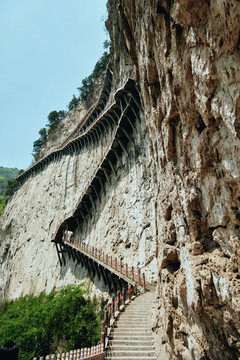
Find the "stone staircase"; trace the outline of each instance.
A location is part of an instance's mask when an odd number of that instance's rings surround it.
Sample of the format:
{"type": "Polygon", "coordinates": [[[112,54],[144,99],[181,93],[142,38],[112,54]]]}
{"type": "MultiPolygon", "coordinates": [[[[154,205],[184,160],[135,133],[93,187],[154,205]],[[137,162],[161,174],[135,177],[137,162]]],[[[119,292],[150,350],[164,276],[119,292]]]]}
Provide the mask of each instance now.
{"type": "Polygon", "coordinates": [[[155,354],[154,339],[150,324],[151,313],[154,296],[153,292],[148,292],[139,296],[126,307],[124,312],[121,313],[114,326],[110,334],[108,346],[106,350],[106,359],[109,360],[113,359],[124,360],[129,360],[134,359],[143,360],[147,359],[158,360],[155,354]]]}

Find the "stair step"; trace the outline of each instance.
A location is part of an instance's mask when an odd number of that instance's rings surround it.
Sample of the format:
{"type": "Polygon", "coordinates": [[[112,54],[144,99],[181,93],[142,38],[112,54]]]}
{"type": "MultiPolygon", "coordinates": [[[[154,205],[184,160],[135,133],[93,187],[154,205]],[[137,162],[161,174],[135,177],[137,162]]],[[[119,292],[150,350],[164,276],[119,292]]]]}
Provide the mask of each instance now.
{"type": "MultiPolygon", "coordinates": [[[[137,358],[139,360],[145,360],[149,359],[156,360],[158,359],[154,356],[149,356],[145,357],[141,356],[137,358]]],[[[136,360],[136,358],[137,357],[127,356],[123,356],[122,355],[121,360],[136,360]]],[[[111,360],[118,357],[113,356],[108,356],[104,359],[107,360],[111,360]]]]}
{"type": "MultiPolygon", "coordinates": [[[[118,351],[114,350],[116,351],[110,351],[112,357],[117,357],[122,359],[123,356],[128,357],[126,356],[130,356],[138,359],[141,357],[150,357],[148,356],[156,357],[155,352],[156,351],[133,351],[127,350],[129,351],[124,350],[122,351],[118,351]]],[[[107,356],[109,356],[108,354],[107,352],[107,356]]]]}
{"type": "Polygon", "coordinates": [[[135,351],[140,352],[138,351],[147,352],[154,352],[154,348],[153,345],[147,346],[141,345],[140,346],[138,342],[138,344],[134,346],[132,345],[112,345],[111,347],[111,351],[117,351],[128,352],[135,351]]]}
{"type": "Polygon", "coordinates": [[[133,346],[133,347],[137,345],[138,343],[141,346],[153,346],[154,342],[152,338],[152,340],[145,341],[137,339],[138,340],[126,339],[127,340],[119,339],[121,340],[114,339],[109,341],[109,345],[114,346],[118,345],[122,346],[133,346]]]}
{"type": "Polygon", "coordinates": [[[138,335],[144,336],[148,335],[150,336],[152,335],[149,329],[141,329],[133,328],[135,329],[121,328],[115,328],[111,331],[113,331],[114,336],[121,335],[121,334],[129,336],[133,336],[138,335]]]}
{"type": "Polygon", "coordinates": [[[112,334],[110,337],[110,342],[111,340],[126,341],[144,341],[148,340],[148,341],[153,339],[154,338],[150,335],[137,335],[135,334],[131,336],[131,338],[129,338],[129,336],[124,335],[120,335],[114,334],[114,340],[112,334]]]}

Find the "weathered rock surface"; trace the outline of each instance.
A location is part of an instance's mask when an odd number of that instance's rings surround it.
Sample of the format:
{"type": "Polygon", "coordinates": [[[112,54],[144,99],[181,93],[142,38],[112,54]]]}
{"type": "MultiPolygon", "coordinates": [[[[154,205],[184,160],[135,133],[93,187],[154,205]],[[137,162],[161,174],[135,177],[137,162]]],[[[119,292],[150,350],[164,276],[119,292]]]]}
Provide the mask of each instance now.
{"type": "Polygon", "coordinates": [[[152,157],[152,166],[154,186],[155,209],[158,250],[158,296],[159,308],[155,325],[162,342],[166,346],[170,359],[240,359],[239,292],[240,281],[239,270],[239,219],[239,93],[239,68],[240,52],[239,41],[240,19],[240,2],[231,0],[221,1],[205,1],[179,0],[171,1],[117,0],[126,46],[134,64],[146,120],[152,157]]]}

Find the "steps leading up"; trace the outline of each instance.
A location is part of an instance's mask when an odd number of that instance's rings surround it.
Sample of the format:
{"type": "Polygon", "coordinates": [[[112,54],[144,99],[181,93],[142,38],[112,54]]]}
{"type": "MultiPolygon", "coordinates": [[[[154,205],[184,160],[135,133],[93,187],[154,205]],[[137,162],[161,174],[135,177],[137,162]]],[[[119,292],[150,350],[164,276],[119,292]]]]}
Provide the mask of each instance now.
{"type": "Polygon", "coordinates": [[[106,360],[116,359],[120,360],[143,360],[148,359],[157,360],[155,353],[154,341],[153,334],[149,325],[153,301],[154,297],[154,293],[148,292],[139,296],[126,307],[125,311],[121,313],[111,332],[108,345],[106,352],[106,360]]]}

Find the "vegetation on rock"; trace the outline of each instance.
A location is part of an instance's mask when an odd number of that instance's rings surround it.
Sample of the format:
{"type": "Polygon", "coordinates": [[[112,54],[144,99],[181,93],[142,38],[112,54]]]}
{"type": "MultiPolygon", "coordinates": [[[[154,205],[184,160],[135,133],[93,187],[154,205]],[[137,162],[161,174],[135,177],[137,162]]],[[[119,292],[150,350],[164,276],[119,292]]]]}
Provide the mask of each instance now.
{"type": "Polygon", "coordinates": [[[17,189],[17,183],[14,179],[20,171],[16,168],[12,168],[0,167],[0,217],[2,213],[4,208],[5,208],[6,204],[9,199],[17,189]]]}
{"type": "Polygon", "coordinates": [[[49,295],[42,293],[36,297],[30,295],[17,299],[19,300],[3,301],[0,305],[0,338],[2,343],[9,341],[14,341],[20,345],[20,358],[23,360],[28,360],[36,356],[43,356],[60,351],[67,351],[74,349],[96,345],[100,338],[101,321],[103,316],[104,301],[95,299],[91,300],[86,294],[86,290],[82,290],[82,285],[78,286],[69,285],[58,291],[52,291],[49,295]]]}

